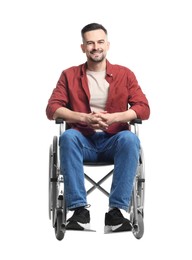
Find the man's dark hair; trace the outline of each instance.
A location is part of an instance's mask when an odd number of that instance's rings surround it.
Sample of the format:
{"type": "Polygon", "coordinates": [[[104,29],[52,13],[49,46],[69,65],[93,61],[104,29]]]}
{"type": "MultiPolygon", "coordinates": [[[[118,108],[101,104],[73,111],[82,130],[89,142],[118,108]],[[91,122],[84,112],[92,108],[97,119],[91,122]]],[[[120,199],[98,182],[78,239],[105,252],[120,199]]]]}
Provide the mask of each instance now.
{"type": "Polygon", "coordinates": [[[91,23],[89,24],[82,28],[84,29],[81,30],[81,34],[82,38],[84,38],[84,34],[89,31],[95,30],[102,29],[105,33],[107,36],[107,31],[105,27],[103,25],[96,23],[91,23]]]}

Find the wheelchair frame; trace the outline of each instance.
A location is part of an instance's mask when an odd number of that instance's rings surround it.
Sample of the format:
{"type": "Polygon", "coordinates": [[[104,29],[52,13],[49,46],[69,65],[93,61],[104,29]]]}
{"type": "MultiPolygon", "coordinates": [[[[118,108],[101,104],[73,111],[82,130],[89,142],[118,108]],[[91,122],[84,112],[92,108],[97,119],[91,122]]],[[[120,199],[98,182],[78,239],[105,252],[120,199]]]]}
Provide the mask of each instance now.
{"type": "MultiPolygon", "coordinates": [[[[52,220],[52,225],[55,231],[55,235],[58,240],[63,240],[66,230],[65,226],[67,219],[67,211],[65,203],[64,192],[64,184],[63,177],[60,171],[59,148],[58,141],[58,137],[54,135],[52,144],[50,145],[49,154],[49,195],[49,219],[52,220]]],[[[144,204],[145,182],[144,159],[144,154],[141,146],[138,165],[134,183],[131,202],[129,207],[130,219],[133,227],[132,232],[134,236],[138,239],[142,238],[144,231],[144,204]]],[[[87,196],[96,189],[98,189],[104,194],[109,197],[109,192],[104,189],[101,185],[104,181],[108,179],[113,173],[113,169],[106,174],[103,178],[96,182],[85,173],[84,174],[86,180],[92,184],[92,187],[87,190],[87,196]]],[[[96,167],[109,166],[114,166],[113,162],[84,162],[84,166],[96,167]]],[[[142,123],[141,119],[136,119],[130,122],[131,130],[139,137],[139,128],[138,124],[142,123]]],[[[66,122],[62,119],[56,119],[55,123],[60,125],[60,129],[59,134],[61,135],[65,131],[66,127],[66,122]]]]}

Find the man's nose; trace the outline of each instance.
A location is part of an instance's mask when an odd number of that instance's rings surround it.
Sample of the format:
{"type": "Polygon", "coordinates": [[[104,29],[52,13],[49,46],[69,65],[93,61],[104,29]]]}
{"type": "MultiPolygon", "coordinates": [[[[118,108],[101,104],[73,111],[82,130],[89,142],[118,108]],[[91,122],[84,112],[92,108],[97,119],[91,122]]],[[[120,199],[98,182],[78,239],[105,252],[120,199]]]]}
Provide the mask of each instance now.
{"type": "Polygon", "coordinates": [[[98,48],[98,44],[96,43],[94,43],[94,49],[97,50],[98,48]]]}

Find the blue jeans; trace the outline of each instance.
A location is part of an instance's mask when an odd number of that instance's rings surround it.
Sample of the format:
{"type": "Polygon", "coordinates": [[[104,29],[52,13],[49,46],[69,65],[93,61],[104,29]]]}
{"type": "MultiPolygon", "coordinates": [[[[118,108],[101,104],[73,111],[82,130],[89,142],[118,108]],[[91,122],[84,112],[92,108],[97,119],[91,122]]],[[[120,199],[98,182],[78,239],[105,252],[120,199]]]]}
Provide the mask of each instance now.
{"type": "Polygon", "coordinates": [[[112,182],[109,199],[109,207],[113,208],[116,207],[127,211],[128,209],[132,193],[133,185],[139,158],[140,142],[137,136],[129,130],[122,131],[114,135],[111,135],[104,132],[97,132],[90,136],[84,136],[78,130],[70,129],[64,132],[60,137],[60,163],[61,171],[64,177],[64,190],[67,208],[72,209],[78,207],[87,205],[87,196],[84,181],[84,174],[83,161],[114,161],[114,169],[112,182]]]}

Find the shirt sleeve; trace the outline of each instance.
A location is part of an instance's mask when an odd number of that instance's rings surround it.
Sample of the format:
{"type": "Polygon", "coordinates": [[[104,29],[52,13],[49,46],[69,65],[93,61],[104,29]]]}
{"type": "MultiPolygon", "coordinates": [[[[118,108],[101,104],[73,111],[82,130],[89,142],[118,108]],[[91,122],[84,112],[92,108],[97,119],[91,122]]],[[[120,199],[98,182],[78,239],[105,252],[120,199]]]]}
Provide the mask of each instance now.
{"type": "Polygon", "coordinates": [[[67,81],[64,72],[63,71],[58,81],[56,86],[53,91],[47,105],[46,110],[46,114],[48,118],[48,119],[52,120],[53,118],[53,116],[56,110],[61,107],[66,107],[68,103],[67,85],[67,81]]]}
{"type": "Polygon", "coordinates": [[[145,120],[149,118],[150,113],[150,109],[148,101],[140,86],[139,85],[137,80],[133,72],[131,72],[131,77],[129,77],[128,84],[129,94],[128,101],[130,108],[134,110],[136,113],[138,118],[145,120]]]}

